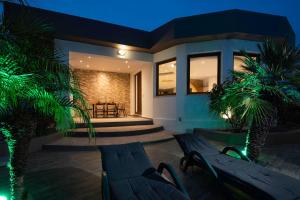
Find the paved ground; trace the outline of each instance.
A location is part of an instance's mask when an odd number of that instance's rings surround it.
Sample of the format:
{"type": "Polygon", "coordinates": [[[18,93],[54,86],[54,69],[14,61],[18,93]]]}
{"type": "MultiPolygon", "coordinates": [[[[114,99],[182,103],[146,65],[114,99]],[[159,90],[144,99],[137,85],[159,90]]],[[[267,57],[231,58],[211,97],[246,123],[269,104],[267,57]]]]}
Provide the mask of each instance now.
{"type": "Polygon", "coordinates": [[[292,177],[300,180],[300,144],[287,144],[283,145],[275,145],[267,147],[264,148],[262,154],[259,159],[260,161],[259,163],[264,166],[275,171],[288,175],[292,177]]]}
{"type": "Polygon", "coordinates": [[[49,143],[46,145],[47,149],[51,148],[52,149],[58,148],[61,146],[67,146],[67,148],[76,147],[81,147],[86,148],[102,145],[117,144],[121,144],[133,142],[137,142],[148,143],[167,140],[173,139],[173,136],[174,132],[166,131],[165,130],[159,132],[151,133],[140,135],[121,137],[108,137],[94,138],[90,140],[88,138],[80,137],[64,137],[60,139],[53,142],[49,143]]]}
{"type": "MultiPolygon", "coordinates": [[[[78,199],[80,200],[87,199],[91,200],[96,199],[101,199],[101,156],[99,151],[91,151],[87,152],[81,151],[65,152],[59,151],[55,152],[51,151],[42,151],[31,154],[28,162],[27,173],[25,179],[25,184],[33,200],[61,200],[78,199]]],[[[176,142],[174,140],[166,142],[145,145],[146,151],[155,166],[156,166],[162,161],[169,163],[175,167],[185,186],[193,199],[225,199],[223,193],[211,183],[210,179],[206,174],[195,167],[186,174],[183,174],[178,168],[178,163],[182,153],[176,142]]],[[[300,178],[300,145],[282,145],[280,146],[274,146],[265,148],[261,157],[261,163],[267,167],[296,178],[300,178]]],[[[0,192],[8,184],[4,182],[6,174],[3,168],[0,168],[0,192]]],[[[220,148],[224,145],[214,143],[220,148]]]]}
{"type": "MultiPolygon", "coordinates": [[[[101,198],[101,157],[100,152],[96,151],[88,152],[50,152],[45,151],[32,154],[28,162],[27,175],[25,179],[25,185],[30,192],[33,199],[40,199],[47,200],[62,199],[66,200],[71,199],[88,199],[92,200],[101,198]]],[[[224,199],[221,191],[217,192],[207,175],[195,168],[186,174],[181,173],[178,167],[178,163],[181,156],[182,156],[181,151],[175,141],[171,141],[158,144],[145,145],[146,151],[155,166],[157,166],[162,161],[172,164],[176,169],[192,197],[192,199],[224,199]]]]}

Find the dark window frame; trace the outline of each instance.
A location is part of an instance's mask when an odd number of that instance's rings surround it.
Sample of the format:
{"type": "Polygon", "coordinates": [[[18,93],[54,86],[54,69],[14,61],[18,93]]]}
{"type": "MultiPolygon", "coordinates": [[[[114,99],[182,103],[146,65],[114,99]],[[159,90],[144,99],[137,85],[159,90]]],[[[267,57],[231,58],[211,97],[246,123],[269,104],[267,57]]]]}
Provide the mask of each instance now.
{"type": "Polygon", "coordinates": [[[217,51],[217,52],[204,53],[192,54],[187,56],[187,95],[207,94],[211,93],[209,92],[190,92],[190,62],[192,58],[196,58],[217,56],[217,84],[219,85],[221,82],[221,59],[222,53],[221,51],[217,51]]]}
{"type": "MultiPolygon", "coordinates": [[[[172,94],[159,94],[159,66],[163,64],[171,62],[176,61],[176,57],[172,57],[172,58],[161,61],[156,63],[156,78],[155,76],[156,80],[156,96],[176,96],[176,92],[172,94]]],[[[176,85],[175,85],[177,89],[177,73],[176,74],[176,79],[175,83],[176,85]]],[[[176,72],[177,70],[177,64],[176,66],[176,72]]]]}
{"type": "MultiPolygon", "coordinates": [[[[256,57],[256,58],[259,63],[261,58],[260,53],[249,52],[245,51],[246,54],[251,57],[256,57]]],[[[238,51],[233,51],[232,59],[233,63],[232,69],[234,72],[234,60],[235,56],[244,56],[244,54],[242,52],[238,51]]]]}

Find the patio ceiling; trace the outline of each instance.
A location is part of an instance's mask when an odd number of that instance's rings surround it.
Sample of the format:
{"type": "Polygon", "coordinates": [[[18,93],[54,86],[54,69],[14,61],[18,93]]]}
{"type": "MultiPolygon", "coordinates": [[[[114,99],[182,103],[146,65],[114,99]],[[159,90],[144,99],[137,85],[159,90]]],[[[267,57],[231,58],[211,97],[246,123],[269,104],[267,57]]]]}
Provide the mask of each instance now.
{"type": "Polygon", "coordinates": [[[110,57],[106,56],[91,54],[82,53],[78,52],[70,52],[69,55],[69,63],[73,69],[93,70],[102,71],[114,72],[125,73],[131,73],[139,71],[143,66],[149,66],[150,64],[151,63],[136,60],[132,60],[117,58],[110,57]]]}

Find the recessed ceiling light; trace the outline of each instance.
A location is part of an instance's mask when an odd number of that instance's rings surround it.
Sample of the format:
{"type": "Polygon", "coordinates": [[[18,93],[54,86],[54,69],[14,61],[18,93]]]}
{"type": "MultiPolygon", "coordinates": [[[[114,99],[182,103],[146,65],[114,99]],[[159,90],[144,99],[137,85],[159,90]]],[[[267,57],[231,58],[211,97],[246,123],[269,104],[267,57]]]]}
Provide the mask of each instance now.
{"type": "Polygon", "coordinates": [[[91,59],[93,57],[89,56],[88,55],[88,59],[91,59]]]}
{"type": "Polygon", "coordinates": [[[175,66],[174,62],[171,66],[173,69],[175,66]]]}
{"type": "Polygon", "coordinates": [[[127,51],[123,49],[119,49],[117,52],[119,56],[126,56],[124,55],[128,52],[127,51]]]}
{"type": "Polygon", "coordinates": [[[83,60],[78,61],[81,63],[83,63],[83,60]]]}
{"type": "Polygon", "coordinates": [[[86,65],[87,68],[91,67],[89,66],[91,65],[86,65]]]}

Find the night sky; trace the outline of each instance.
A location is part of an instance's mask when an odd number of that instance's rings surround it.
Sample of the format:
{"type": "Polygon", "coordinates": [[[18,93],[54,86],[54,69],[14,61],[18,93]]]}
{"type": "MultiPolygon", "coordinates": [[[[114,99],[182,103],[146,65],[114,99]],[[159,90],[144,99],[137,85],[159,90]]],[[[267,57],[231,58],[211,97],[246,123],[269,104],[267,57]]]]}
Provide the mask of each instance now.
{"type": "Polygon", "coordinates": [[[231,9],[240,9],[260,12],[278,15],[287,16],[296,34],[298,45],[300,42],[300,0],[167,0],[116,0],[27,0],[31,6],[33,6],[70,14],[118,24],[149,31],[152,30],[176,17],[188,16],[198,14],[224,10],[231,9]]]}

